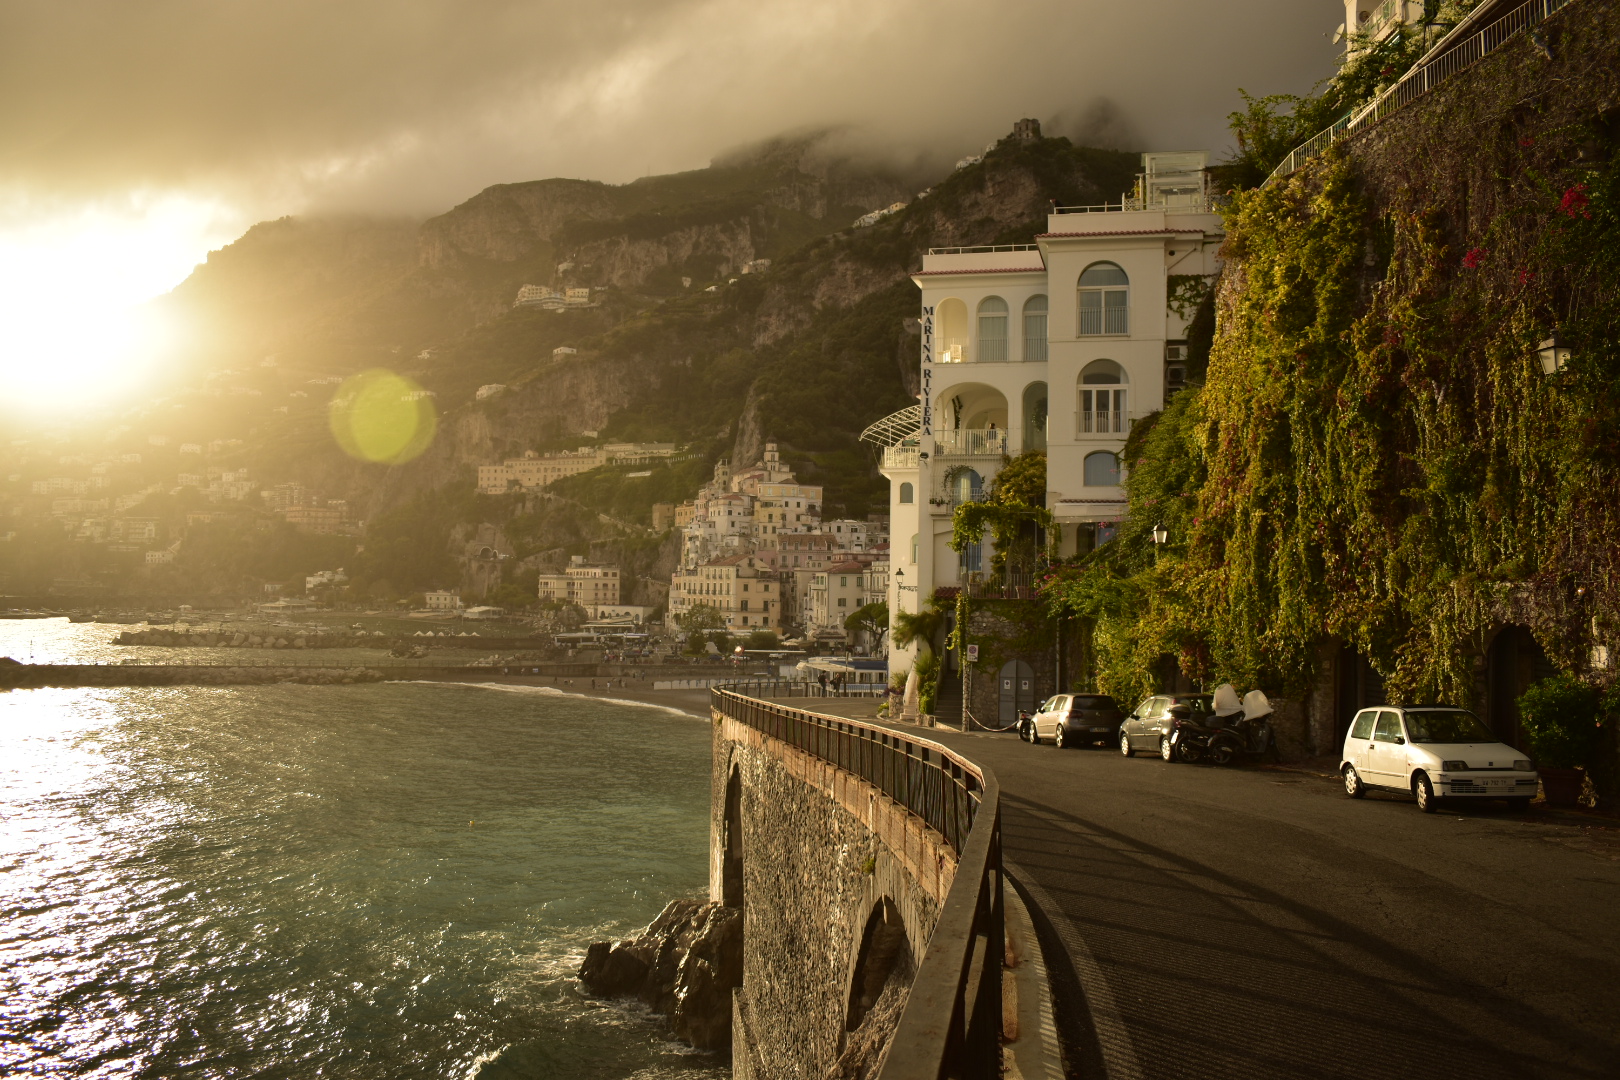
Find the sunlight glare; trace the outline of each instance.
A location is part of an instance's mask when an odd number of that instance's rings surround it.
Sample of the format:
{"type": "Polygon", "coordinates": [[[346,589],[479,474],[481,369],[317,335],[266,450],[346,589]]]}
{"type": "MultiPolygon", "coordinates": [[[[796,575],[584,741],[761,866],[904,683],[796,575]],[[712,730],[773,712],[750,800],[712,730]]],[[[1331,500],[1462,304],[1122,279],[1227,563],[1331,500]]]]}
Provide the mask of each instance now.
{"type": "Polygon", "coordinates": [[[0,199],[0,324],[6,328],[0,339],[0,403],[34,413],[70,413],[87,405],[104,403],[133,390],[160,368],[176,343],[175,332],[147,302],[177,286],[208,253],[235,233],[236,215],[222,204],[183,195],[133,196],[117,205],[43,206],[24,198],[0,199]]]}

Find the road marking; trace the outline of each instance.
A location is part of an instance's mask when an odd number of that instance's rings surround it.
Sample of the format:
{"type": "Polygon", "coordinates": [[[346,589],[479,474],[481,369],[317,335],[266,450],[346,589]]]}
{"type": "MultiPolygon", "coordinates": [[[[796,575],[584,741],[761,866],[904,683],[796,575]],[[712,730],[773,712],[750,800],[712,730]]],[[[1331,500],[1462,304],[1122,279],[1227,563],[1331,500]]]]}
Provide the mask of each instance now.
{"type": "Polygon", "coordinates": [[[1110,984],[1078,929],[1033,877],[1003,855],[1004,868],[1027,890],[1037,906],[1050,921],[1073,963],[1088,1005],[1107,1080],[1143,1080],[1144,1075],[1128,1029],[1114,999],[1110,984]]]}

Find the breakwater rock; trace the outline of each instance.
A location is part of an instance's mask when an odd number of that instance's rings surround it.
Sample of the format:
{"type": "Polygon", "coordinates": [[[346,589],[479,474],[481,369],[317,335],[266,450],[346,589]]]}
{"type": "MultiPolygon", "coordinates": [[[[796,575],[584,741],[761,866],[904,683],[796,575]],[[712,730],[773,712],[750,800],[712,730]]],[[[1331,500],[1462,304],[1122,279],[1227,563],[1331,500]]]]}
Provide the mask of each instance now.
{"type": "Polygon", "coordinates": [[[394,640],[380,634],[351,634],[307,633],[296,631],[182,631],[158,629],[121,632],[113,644],[176,647],[264,648],[271,649],[387,648],[394,640]]]}
{"type": "Polygon", "coordinates": [[[673,900],[637,937],[615,943],[599,942],[591,945],[578,975],[589,991],[603,997],[637,997],[654,1011],[669,1017],[675,1035],[699,1050],[728,1050],[731,1040],[732,990],[741,984],[743,968],[743,913],[740,908],[692,899],[673,900]]]}
{"type": "Polygon", "coordinates": [[[13,662],[0,662],[0,689],[95,686],[232,685],[295,683],[317,685],[344,685],[385,681],[387,675],[381,670],[356,667],[315,668],[291,666],[117,665],[30,665],[13,662]]]}

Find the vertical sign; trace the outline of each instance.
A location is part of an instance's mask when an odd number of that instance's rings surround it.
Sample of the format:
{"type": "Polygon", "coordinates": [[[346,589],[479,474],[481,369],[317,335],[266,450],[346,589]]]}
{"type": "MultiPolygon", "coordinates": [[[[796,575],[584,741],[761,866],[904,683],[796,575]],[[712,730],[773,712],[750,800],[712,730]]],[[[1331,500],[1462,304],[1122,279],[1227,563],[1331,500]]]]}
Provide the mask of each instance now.
{"type": "Polygon", "coordinates": [[[921,358],[921,391],[922,399],[921,434],[931,435],[931,403],[932,399],[931,378],[935,309],[931,306],[927,306],[922,309],[921,358]]]}

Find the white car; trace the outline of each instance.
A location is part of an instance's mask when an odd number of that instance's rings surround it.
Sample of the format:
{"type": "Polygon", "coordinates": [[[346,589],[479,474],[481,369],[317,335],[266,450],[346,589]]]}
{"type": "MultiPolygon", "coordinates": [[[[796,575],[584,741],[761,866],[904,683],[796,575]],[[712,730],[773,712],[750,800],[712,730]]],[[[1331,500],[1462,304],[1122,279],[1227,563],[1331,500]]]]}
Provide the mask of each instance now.
{"type": "Polygon", "coordinates": [[[1369,788],[1412,794],[1423,812],[1434,812],[1444,800],[1456,798],[1501,798],[1517,809],[1526,809],[1537,791],[1538,778],[1533,763],[1513,748],[1499,741],[1470,711],[1450,706],[1410,707],[1390,706],[1364,709],[1355,716],[1345,740],[1340,770],[1348,796],[1360,799],[1369,788]]]}

